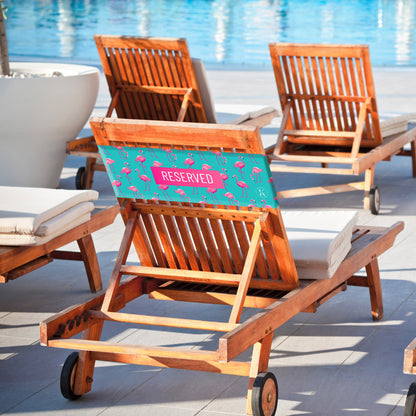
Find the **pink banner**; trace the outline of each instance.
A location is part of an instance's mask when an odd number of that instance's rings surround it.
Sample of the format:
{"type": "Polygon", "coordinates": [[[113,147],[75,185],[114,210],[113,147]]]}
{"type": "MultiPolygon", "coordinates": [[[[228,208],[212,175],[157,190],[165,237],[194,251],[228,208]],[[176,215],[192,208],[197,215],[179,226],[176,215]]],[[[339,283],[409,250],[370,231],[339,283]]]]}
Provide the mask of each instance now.
{"type": "Polygon", "coordinates": [[[179,186],[214,188],[223,189],[224,187],[219,171],[211,170],[184,169],[178,168],[151,167],[151,168],[155,181],[158,185],[179,186]]]}

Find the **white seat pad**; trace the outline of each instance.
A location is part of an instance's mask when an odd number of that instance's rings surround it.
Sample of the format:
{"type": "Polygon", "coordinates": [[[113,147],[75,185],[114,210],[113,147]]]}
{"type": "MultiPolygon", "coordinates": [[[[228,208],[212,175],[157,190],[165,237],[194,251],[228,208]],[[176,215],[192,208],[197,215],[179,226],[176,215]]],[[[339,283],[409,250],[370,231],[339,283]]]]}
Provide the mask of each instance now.
{"type": "Polygon", "coordinates": [[[335,272],[351,248],[351,241],[352,231],[356,223],[358,215],[358,211],[310,211],[282,210],[282,216],[291,249],[300,279],[324,279],[332,277],[335,272]]]}
{"type": "Polygon", "coordinates": [[[61,235],[77,226],[89,221],[91,217],[91,213],[87,213],[82,215],[71,221],[67,222],[53,232],[49,233],[48,235],[42,236],[26,234],[0,234],[0,246],[35,246],[43,244],[61,235]]]}
{"type": "MultiPolygon", "coordinates": [[[[39,188],[11,187],[0,186],[0,233],[7,234],[37,235],[37,231],[41,225],[78,204],[89,201],[95,201],[98,197],[98,192],[91,190],[80,191],[74,190],[39,188]]],[[[47,229],[43,228],[42,234],[48,233],[47,229]]]]}

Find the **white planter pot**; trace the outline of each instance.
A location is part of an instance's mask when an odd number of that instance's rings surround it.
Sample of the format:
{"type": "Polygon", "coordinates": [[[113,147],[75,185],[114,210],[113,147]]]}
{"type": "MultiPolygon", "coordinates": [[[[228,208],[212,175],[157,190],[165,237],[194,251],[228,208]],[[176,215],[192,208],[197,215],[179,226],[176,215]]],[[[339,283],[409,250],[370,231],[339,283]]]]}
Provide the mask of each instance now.
{"type": "Polygon", "coordinates": [[[22,63],[10,63],[11,71],[39,74],[49,74],[55,71],[61,72],[64,76],[54,77],[20,78],[0,78],[0,185],[57,188],[61,173],[66,158],[65,145],[66,141],[76,138],[88,120],[96,101],[99,84],[99,72],[97,68],[87,66],[51,63],[22,63]]]}

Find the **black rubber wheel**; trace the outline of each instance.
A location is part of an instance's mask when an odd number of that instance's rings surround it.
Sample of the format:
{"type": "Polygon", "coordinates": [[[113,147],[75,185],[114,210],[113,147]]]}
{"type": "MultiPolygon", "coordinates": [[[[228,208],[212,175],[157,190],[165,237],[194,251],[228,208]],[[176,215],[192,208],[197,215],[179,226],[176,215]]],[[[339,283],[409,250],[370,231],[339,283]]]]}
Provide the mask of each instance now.
{"type": "Polygon", "coordinates": [[[275,376],[271,373],[267,372],[268,373],[259,373],[254,382],[252,392],[252,406],[253,416],[274,416],[277,408],[278,400],[278,384],[275,376]]]}
{"type": "Polygon", "coordinates": [[[410,385],[405,403],[404,416],[415,416],[416,414],[416,382],[414,382],[410,385]]]}
{"type": "Polygon", "coordinates": [[[75,181],[75,187],[80,190],[85,189],[86,184],[85,183],[86,171],[85,167],[80,167],[77,171],[75,181]]]}
{"type": "Polygon", "coordinates": [[[371,212],[374,216],[379,214],[380,206],[380,195],[379,190],[377,186],[375,186],[370,189],[369,197],[370,201],[370,208],[371,212]]]}
{"type": "Polygon", "coordinates": [[[67,399],[74,400],[78,399],[81,396],[74,394],[73,390],[75,374],[76,369],[78,362],[78,352],[74,352],[69,355],[65,361],[61,372],[60,383],[60,387],[62,395],[67,399]]]}

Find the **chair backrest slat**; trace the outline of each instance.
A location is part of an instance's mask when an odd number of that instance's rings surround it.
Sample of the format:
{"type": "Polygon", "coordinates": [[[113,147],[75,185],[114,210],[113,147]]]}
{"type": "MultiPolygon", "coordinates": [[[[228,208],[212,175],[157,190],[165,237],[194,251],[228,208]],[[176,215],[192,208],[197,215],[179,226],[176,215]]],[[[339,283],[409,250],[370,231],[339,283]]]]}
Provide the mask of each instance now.
{"type": "MultiPolygon", "coordinates": [[[[361,147],[374,147],[381,144],[382,140],[379,123],[368,47],[361,45],[325,45],[270,43],[270,50],[277,86],[282,108],[291,103],[290,117],[286,129],[291,130],[308,130],[332,132],[354,132],[357,128],[360,108],[370,98],[370,105],[364,121],[364,128],[361,139],[361,147]]],[[[288,134],[287,140],[297,143],[342,146],[352,146],[353,139],[335,135],[322,137],[318,136],[297,138],[288,134]]]]}
{"type": "Polygon", "coordinates": [[[185,116],[184,121],[199,122],[207,123],[206,115],[204,110],[196,76],[188,48],[186,39],[153,38],[95,35],[95,40],[112,98],[118,90],[119,96],[114,107],[119,118],[177,121],[185,94],[178,94],[178,88],[185,90],[192,89],[192,98],[185,116]],[[146,91],[138,89],[134,90],[131,86],[144,87],[146,91]],[[158,87],[165,87],[163,94],[158,87]]]}

